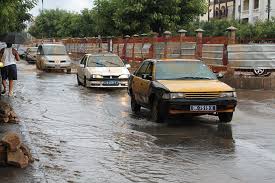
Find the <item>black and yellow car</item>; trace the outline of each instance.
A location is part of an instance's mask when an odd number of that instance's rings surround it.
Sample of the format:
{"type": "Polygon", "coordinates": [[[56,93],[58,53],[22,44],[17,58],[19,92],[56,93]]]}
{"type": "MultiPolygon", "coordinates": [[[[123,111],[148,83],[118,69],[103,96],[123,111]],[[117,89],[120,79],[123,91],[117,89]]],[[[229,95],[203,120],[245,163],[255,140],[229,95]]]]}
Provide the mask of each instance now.
{"type": "Polygon", "coordinates": [[[169,114],[170,115],[185,114],[190,116],[207,115],[215,115],[219,117],[220,122],[224,123],[228,123],[232,121],[233,113],[237,104],[237,99],[235,90],[226,84],[218,80],[217,76],[205,64],[199,60],[177,59],[172,59],[168,60],[146,60],[141,65],[129,78],[129,85],[128,92],[131,98],[131,108],[134,113],[138,113],[142,106],[151,110],[151,117],[153,121],[159,122],[163,122],[169,114]]]}

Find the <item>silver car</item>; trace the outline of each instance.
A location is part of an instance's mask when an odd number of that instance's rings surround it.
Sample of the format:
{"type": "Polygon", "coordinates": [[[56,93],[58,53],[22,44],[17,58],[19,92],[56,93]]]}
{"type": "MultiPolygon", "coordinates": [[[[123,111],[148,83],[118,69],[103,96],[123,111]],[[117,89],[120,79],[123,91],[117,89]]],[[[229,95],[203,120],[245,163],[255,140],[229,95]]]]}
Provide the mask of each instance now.
{"type": "Polygon", "coordinates": [[[36,65],[37,69],[42,70],[66,70],[68,74],[69,73],[71,72],[71,58],[70,60],[68,53],[67,55],[66,47],[62,44],[43,44],[38,47],[37,56],[37,60],[36,65]]]}

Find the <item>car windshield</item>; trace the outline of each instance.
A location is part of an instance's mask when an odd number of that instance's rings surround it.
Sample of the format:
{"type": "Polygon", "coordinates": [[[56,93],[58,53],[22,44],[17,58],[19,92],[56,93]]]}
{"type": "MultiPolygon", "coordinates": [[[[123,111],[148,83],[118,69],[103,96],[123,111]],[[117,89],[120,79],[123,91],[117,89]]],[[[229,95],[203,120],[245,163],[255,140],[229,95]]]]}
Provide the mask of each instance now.
{"type": "Polygon", "coordinates": [[[45,55],[67,55],[66,48],[64,45],[50,45],[48,46],[43,46],[43,50],[45,55]]]}
{"type": "Polygon", "coordinates": [[[124,64],[121,59],[117,56],[90,56],[87,64],[87,67],[124,67],[124,64]]]}
{"type": "Polygon", "coordinates": [[[217,78],[213,72],[208,68],[208,66],[200,62],[196,61],[172,61],[168,62],[158,62],[156,65],[156,79],[159,80],[190,80],[195,79],[193,80],[199,79],[216,80],[217,78]]]}

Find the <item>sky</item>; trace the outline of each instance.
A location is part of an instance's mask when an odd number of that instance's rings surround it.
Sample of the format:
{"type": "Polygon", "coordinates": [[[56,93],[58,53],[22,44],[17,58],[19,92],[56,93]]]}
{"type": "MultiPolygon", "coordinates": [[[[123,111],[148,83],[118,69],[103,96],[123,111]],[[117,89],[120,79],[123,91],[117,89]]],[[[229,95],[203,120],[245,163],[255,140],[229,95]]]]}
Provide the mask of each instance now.
{"type": "MultiPolygon", "coordinates": [[[[55,8],[63,9],[76,12],[80,12],[82,9],[87,8],[91,8],[93,4],[93,0],[44,0],[44,9],[57,9],[55,8]]],[[[39,10],[43,9],[42,8],[42,0],[39,0],[38,4],[37,5],[34,9],[32,9],[30,13],[35,16],[36,16],[39,14],[39,10]]]]}

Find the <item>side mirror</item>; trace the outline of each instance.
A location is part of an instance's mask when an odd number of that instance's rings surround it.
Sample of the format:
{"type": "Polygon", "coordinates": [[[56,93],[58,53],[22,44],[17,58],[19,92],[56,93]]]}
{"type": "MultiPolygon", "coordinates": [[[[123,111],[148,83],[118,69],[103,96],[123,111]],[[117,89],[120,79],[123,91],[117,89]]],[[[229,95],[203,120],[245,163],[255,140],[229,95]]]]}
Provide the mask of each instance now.
{"type": "Polygon", "coordinates": [[[142,74],[142,79],[148,80],[152,80],[152,76],[151,76],[148,74],[142,74]]]}
{"type": "Polygon", "coordinates": [[[85,67],[84,64],[80,64],[80,67],[83,68],[85,67]]]}
{"type": "Polygon", "coordinates": [[[125,67],[127,68],[131,68],[131,65],[130,64],[126,64],[125,67]]]}
{"type": "Polygon", "coordinates": [[[72,53],[70,52],[67,54],[72,55],[72,53]]]}
{"type": "MultiPolygon", "coordinates": [[[[39,52],[37,52],[37,55],[41,55],[41,53],[39,52]]],[[[27,54],[28,54],[28,53],[27,52],[27,54]]]]}
{"type": "Polygon", "coordinates": [[[224,74],[222,73],[217,73],[216,75],[218,79],[220,79],[224,77],[224,74]]]}

